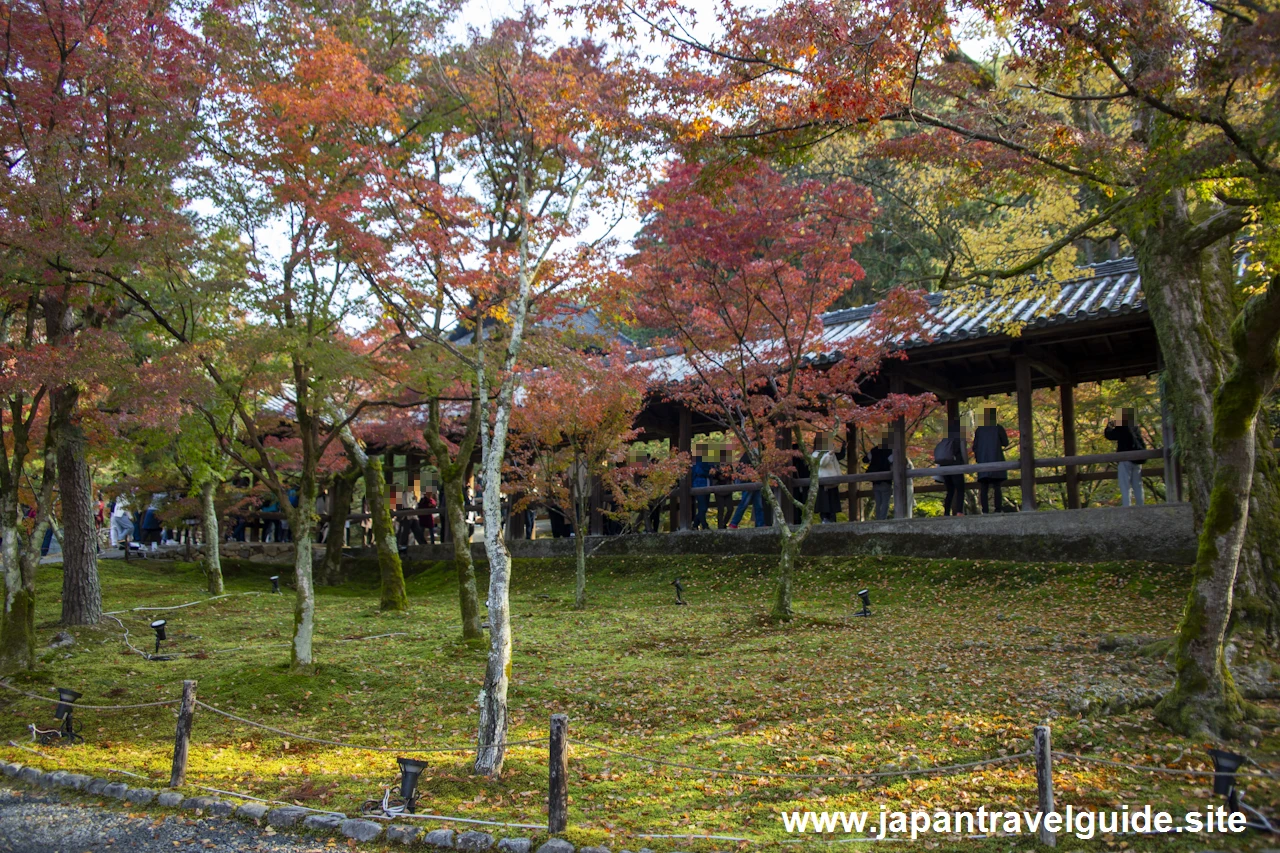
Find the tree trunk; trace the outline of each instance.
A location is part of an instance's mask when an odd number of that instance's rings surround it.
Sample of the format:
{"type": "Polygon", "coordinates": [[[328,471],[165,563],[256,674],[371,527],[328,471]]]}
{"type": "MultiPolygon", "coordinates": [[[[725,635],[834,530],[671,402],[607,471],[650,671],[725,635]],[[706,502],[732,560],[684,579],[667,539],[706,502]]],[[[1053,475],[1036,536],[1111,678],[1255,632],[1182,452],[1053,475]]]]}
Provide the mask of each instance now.
{"type": "MultiPolygon", "coordinates": [[[[0,510],[4,517],[0,521],[0,566],[3,570],[4,590],[3,612],[0,616],[0,673],[33,669],[35,665],[35,566],[38,562],[38,550],[36,559],[30,559],[31,540],[22,533],[17,523],[16,495],[6,497],[0,510]]],[[[45,523],[37,524],[34,536],[43,538],[45,523]]]]}
{"type": "Polygon", "coordinates": [[[485,518],[484,533],[490,572],[488,613],[490,628],[490,644],[484,684],[480,697],[480,719],[477,756],[474,766],[475,772],[495,777],[501,774],[505,752],[505,742],[508,724],[507,695],[511,671],[512,639],[509,606],[510,558],[503,535],[500,506],[501,454],[504,440],[493,453],[498,453],[497,465],[486,457],[483,505],[485,518]]]}
{"type": "Polygon", "coordinates": [[[476,576],[470,540],[466,533],[466,509],[464,501],[464,490],[465,466],[457,465],[449,468],[454,475],[447,478],[442,477],[441,487],[444,498],[444,510],[448,516],[450,529],[453,533],[452,540],[455,567],[458,579],[463,642],[474,643],[483,641],[483,631],[481,627],[476,576]]]}
{"type": "Polygon", "coordinates": [[[800,523],[793,528],[787,524],[782,506],[777,506],[773,489],[763,489],[765,501],[772,511],[775,526],[778,530],[780,554],[776,586],[770,618],[776,621],[790,621],[794,615],[792,604],[792,590],[795,567],[800,555],[801,549],[812,527],[813,516],[820,488],[815,461],[805,502],[801,507],[800,523]]]}
{"type": "Polygon", "coordinates": [[[356,482],[361,473],[360,468],[352,464],[346,470],[334,476],[329,497],[329,524],[325,544],[326,548],[321,577],[324,584],[332,586],[340,584],[343,553],[345,545],[346,521],[351,512],[356,482]]]}
{"type": "Polygon", "coordinates": [[[381,459],[377,457],[366,457],[364,476],[370,512],[372,516],[374,536],[381,577],[381,610],[406,611],[408,607],[402,564],[398,550],[381,459]]]}
{"type": "Polygon", "coordinates": [[[586,577],[585,562],[586,564],[584,526],[581,522],[583,514],[579,510],[575,533],[575,599],[574,610],[585,610],[587,605],[586,590],[586,577]]]}
{"type": "Polygon", "coordinates": [[[55,421],[57,438],[58,472],[63,524],[63,574],[61,623],[65,625],[96,625],[102,618],[101,592],[97,569],[97,541],[92,482],[86,458],[87,442],[83,430],[72,419],[78,404],[79,393],[72,387],[65,387],[53,393],[51,419],[55,421]]]}
{"type": "MultiPolygon", "coordinates": [[[[1245,651],[1247,644],[1237,644],[1244,651],[1233,663],[1234,667],[1252,669],[1249,659],[1254,654],[1280,650],[1280,461],[1273,445],[1274,432],[1264,417],[1258,417],[1256,431],[1254,473],[1249,505],[1249,521],[1241,554],[1233,604],[1231,632],[1233,636],[1255,640],[1253,648],[1245,651]]],[[[1246,677],[1246,681],[1268,681],[1271,669],[1270,662],[1263,659],[1256,663],[1262,668],[1256,679],[1246,677]]]]}
{"type": "Polygon", "coordinates": [[[201,487],[201,510],[202,530],[205,543],[205,571],[210,595],[222,595],[224,591],[223,579],[220,561],[220,545],[221,535],[218,515],[215,503],[216,482],[210,478],[201,487]]]}
{"type": "Polygon", "coordinates": [[[1156,709],[1157,717],[1169,727],[1194,736],[1231,734],[1246,710],[1226,663],[1224,647],[1239,559],[1245,538],[1255,460],[1256,419],[1264,396],[1272,391],[1280,371],[1280,354],[1276,351],[1280,337],[1280,277],[1274,279],[1264,294],[1251,298],[1231,328],[1230,338],[1236,359],[1230,373],[1214,395],[1212,449],[1217,462],[1207,512],[1200,534],[1192,588],[1181,622],[1175,648],[1176,683],[1156,709]]]}
{"type": "MultiPolygon", "coordinates": [[[[315,623],[315,601],[313,584],[312,549],[313,522],[311,512],[305,510],[304,495],[299,495],[300,506],[290,519],[295,555],[295,589],[294,630],[291,653],[291,669],[296,672],[309,672],[314,663],[313,646],[315,623]]],[[[310,506],[314,506],[314,490],[310,506]]],[[[281,505],[287,506],[287,499],[281,505]]]]}

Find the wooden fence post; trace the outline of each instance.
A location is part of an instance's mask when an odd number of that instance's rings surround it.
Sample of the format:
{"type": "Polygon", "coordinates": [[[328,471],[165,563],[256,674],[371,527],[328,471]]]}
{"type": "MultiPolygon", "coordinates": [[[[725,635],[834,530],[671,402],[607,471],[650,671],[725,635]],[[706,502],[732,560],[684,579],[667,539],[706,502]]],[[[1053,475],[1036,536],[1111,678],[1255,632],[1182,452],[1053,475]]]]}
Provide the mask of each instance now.
{"type": "Polygon", "coordinates": [[[1054,811],[1054,801],[1052,773],[1051,731],[1049,726],[1036,726],[1034,730],[1034,751],[1037,783],[1038,805],[1041,816],[1041,823],[1038,835],[1041,842],[1050,847],[1056,847],[1056,835],[1047,828],[1044,823],[1045,817],[1054,811]]]}
{"type": "Polygon", "coordinates": [[[168,787],[177,788],[184,784],[188,759],[189,743],[195,709],[197,680],[184,680],[176,730],[170,782],[168,787]]]}
{"type": "Polygon", "coordinates": [[[567,715],[555,714],[550,717],[550,725],[548,795],[548,829],[551,834],[563,832],[567,826],[567,715]]]}

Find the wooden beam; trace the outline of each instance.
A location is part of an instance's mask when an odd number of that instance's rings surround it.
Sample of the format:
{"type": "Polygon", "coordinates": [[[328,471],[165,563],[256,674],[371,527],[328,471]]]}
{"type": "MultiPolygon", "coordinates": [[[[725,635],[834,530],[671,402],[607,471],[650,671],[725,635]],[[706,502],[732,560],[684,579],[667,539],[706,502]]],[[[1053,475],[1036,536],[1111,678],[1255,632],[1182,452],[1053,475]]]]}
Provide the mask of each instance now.
{"type": "Polygon", "coordinates": [[[1072,380],[1072,372],[1069,366],[1060,360],[1043,347],[1028,345],[1024,347],[1024,351],[1032,366],[1053,380],[1060,385],[1070,384],[1072,380]]]}
{"type": "MultiPolygon", "coordinates": [[[[686,471],[680,481],[678,495],[677,523],[673,526],[680,530],[690,530],[692,522],[691,471],[686,471]]],[[[690,455],[692,442],[692,413],[688,408],[682,406],[679,411],[677,450],[690,455]]]]}
{"type": "Polygon", "coordinates": [[[1017,397],[1019,433],[1019,455],[1021,478],[1022,511],[1035,511],[1035,469],[1032,402],[1031,364],[1029,359],[1026,355],[1015,358],[1015,381],[1017,397]]]}
{"type": "Polygon", "coordinates": [[[932,393],[942,399],[957,398],[964,396],[943,376],[934,371],[917,367],[894,367],[893,373],[900,376],[907,382],[919,388],[924,391],[932,393]]]}
{"type": "MultiPolygon", "coordinates": [[[[1077,450],[1074,387],[1071,383],[1062,383],[1060,387],[1060,404],[1063,438],[1063,454],[1068,457],[1076,456],[1077,450]]],[[[1068,464],[1065,471],[1068,509],[1080,509],[1080,495],[1078,475],[1078,466],[1068,464]]]]}
{"type": "MultiPolygon", "coordinates": [[[[858,450],[858,428],[853,424],[849,424],[846,428],[846,473],[851,474],[857,474],[861,462],[858,450]]],[[[848,515],[849,521],[861,521],[860,503],[857,497],[856,489],[850,489],[848,498],[849,504],[848,515]]]]}

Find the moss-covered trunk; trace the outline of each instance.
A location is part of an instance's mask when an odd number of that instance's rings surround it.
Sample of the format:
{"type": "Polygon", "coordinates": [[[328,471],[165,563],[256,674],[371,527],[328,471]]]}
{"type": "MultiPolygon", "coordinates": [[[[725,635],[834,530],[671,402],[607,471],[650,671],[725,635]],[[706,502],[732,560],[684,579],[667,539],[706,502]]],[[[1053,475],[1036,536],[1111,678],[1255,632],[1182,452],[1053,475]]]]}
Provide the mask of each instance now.
{"type": "Polygon", "coordinates": [[[1230,733],[1246,711],[1226,662],[1224,646],[1238,566],[1250,516],[1250,497],[1255,465],[1256,420],[1264,396],[1272,391],[1280,371],[1280,355],[1276,352],[1280,337],[1280,276],[1262,294],[1251,298],[1230,329],[1230,340],[1236,362],[1214,396],[1212,446],[1216,464],[1207,512],[1200,533],[1192,586],[1175,645],[1176,683],[1157,708],[1157,715],[1166,725],[1188,734],[1218,736],[1230,733]]]}
{"type": "Polygon", "coordinates": [[[444,470],[451,475],[441,481],[444,507],[451,533],[455,568],[457,575],[463,640],[470,643],[481,642],[483,638],[479,609],[477,582],[470,540],[467,534],[466,509],[464,498],[464,485],[465,469],[461,466],[449,466],[444,470]]]}
{"type": "MultiPolygon", "coordinates": [[[[3,611],[0,615],[0,674],[35,668],[35,568],[39,557],[32,559],[30,538],[24,535],[14,521],[17,517],[16,493],[0,503],[4,523],[0,527],[0,567],[3,571],[4,589],[3,611]]],[[[42,538],[46,524],[40,523],[34,534],[42,538]]]]}
{"type": "MultiPolygon", "coordinates": [[[[1235,247],[1227,238],[1201,248],[1190,239],[1195,227],[1183,193],[1170,192],[1153,217],[1132,233],[1144,290],[1163,355],[1164,386],[1169,395],[1178,458],[1181,463],[1186,495],[1192,506],[1197,532],[1202,531],[1209,509],[1217,461],[1213,443],[1213,397],[1232,364],[1229,329],[1239,310],[1235,247]]],[[[1240,632],[1257,641],[1247,653],[1260,658],[1280,654],[1280,472],[1267,425],[1259,423],[1248,519],[1240,554],[1229,632],[1240,632]]],[[[1242,659],[1239,664],[1267,676],[1272,664],[1264,659],[1254,664],[1242,659]]]]}
{"type": "Polygon", "coordinates": [[[404,611],[408,609],[408,601],[401,560],[398,551],[389,498],[383,471],[382,460],[377,457],[368,457],[364,469],[365,488],[372,520],[381,579],[381,591],[380,610],[385,611],[404,611]]]}
{"type": "Polygon", "coordinates": [[[220,543],[221,537],[218,514],[215,503],[216,481],[209,479],[201,486],[201,510],[202,530],[205,548],[204,566],[208,591],[213,595],[223,595],[224,587],[220,559],[220,543]]]}
{"type": "Polygon", "coordinates": [[[473,452],[478,439],[482,413],[479,397],[475,395],[471,400],[461,438],[453,444],[445,440],[446,421],[442,417],[440,398],[433,398],[428,405],[428,425],[422,434],[441,481],[443,511],[447,514],[454,552],[454,559],[459,588],[460,612],[464,642],[475,643],[483,640],[480,618],[476,577],[465,515],[464,488],[473,452]]]}
{"type": "Polygon", "coordinates": [[[321,573],[322,582],[327,585],[338,585],[341,581],[341,572],[346,529],[346,519],[350,515],[354,497],[355,485],[361,473],[360,468],[352,464],[344,471],[334,476],[328,500],[329,522],[325,543],[325,556],[321,573]]]}

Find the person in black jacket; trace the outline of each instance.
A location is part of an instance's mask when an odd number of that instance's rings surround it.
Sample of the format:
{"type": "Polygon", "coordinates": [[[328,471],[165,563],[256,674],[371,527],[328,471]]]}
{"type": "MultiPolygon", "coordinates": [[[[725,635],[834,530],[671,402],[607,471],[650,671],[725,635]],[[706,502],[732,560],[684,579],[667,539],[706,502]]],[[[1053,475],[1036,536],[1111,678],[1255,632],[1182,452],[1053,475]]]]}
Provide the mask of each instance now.
{"type": "MultiPolygon", "coordinates": [[[[1145,443],[1135,421],[1135,413],[1133,408],[1124,408],[1120,413],[1121,424],[1117,424],[1114,419],[1110,420],[1104,431],[1105,439],[1116,441],[1116,452],[1126,452],[1146,449],[1145,443]]],[[[1130,494],[1135,505],[1144,505],[1141,465],[1142,461],[1137,461],[1122,461],[1118,463],[1118,480],[1122,505],[1126,507],[1131,505],[1130,494]]]]}
{"type": "MultiPolygon", "coordinates": [[[[1005,428],[997,422],[997,410],[993,407],[984,409],[984,424],[975,430],[973,444],[974,463],[1005,462],[1004,448],[1008,446],[1010,441],[1005,428]]],[[[983,515],[989,513],[989,492],[994,490],[995,508],[996,513],[1004,512],[1002,493],[1003,482],[1007,479],[1007,471],[986,471],[978,475],[980,490],[980,504],[983,515]]]]}
{"type": "MultiPolygon", "coordinates": [[[[862,459],[868,473],[888,472],[892,470],[893,455],[892,450],[892,436],[888,431],[881,436],[881,443],[863,455],[862,459]]],[[[891,478],[873,481],[872,489],[875,508],[875,518],[880,521],[888,518],[893,487],[891,478]]]]}

